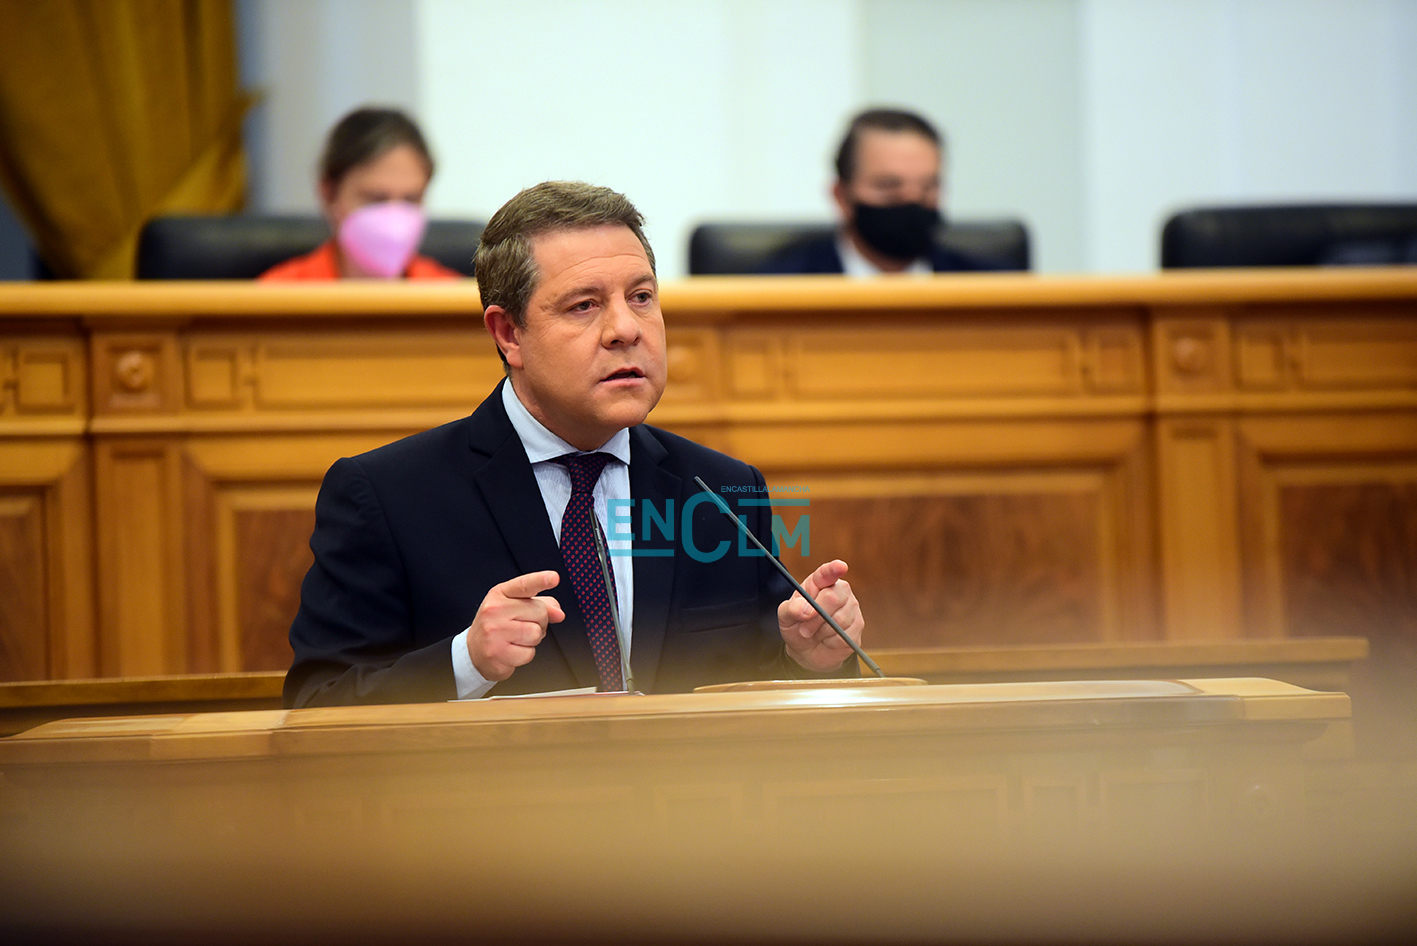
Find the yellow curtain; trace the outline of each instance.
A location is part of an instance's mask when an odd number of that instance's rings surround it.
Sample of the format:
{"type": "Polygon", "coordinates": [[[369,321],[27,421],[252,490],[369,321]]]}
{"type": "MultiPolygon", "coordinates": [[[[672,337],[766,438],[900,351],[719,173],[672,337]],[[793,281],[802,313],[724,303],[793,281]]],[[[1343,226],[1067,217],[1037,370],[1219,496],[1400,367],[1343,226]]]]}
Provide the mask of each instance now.
{"type": "Polygon", "coordinates": [[[240,124],[250,100],[239,91],[232,0],[0,0],[0,181],[50,269],[63,278],[132,279],[137,233],[149,217],[172,212],[226,212],[240,209],[244,200],[245,170],[240,124]]]}

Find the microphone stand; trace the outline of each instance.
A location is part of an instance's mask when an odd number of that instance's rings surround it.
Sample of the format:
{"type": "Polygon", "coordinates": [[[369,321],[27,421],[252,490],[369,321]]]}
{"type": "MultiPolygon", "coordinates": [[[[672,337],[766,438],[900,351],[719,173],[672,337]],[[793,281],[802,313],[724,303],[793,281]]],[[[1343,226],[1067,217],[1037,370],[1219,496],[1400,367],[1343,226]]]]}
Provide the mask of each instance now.
{"type": "Polygon", "coordinates": [[[742,531],[766,556],[801,595],[855,653],[877,677],[886,677],[880,668],[822,607],[792,575],[788,569],[763,545],[741,519],[734,515],[723,500],[709,488],[700,477],[694,476],[695,481],[712,499],[720,511],[742,531]]]}

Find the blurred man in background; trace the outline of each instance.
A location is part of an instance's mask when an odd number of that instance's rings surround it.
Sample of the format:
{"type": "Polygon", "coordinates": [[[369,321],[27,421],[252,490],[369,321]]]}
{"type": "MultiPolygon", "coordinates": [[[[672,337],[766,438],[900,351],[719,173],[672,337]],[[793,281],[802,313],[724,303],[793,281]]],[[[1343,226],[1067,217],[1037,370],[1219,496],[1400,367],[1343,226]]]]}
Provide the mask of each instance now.
{"type": "Polygon", "coordinates": [[[865,111],[854,117],[835,157],[837,177],[831,192],[842,224],[834,237],[792,244],[770,260],[763,272],[775,274],[842,273],[853,276],[1001,269],[998,263],[968,256],[939,244],[934,237],[943,224],[941,201],[943,170],[943,139],[925,118],[908,111],[878,108],[865,111]]]}

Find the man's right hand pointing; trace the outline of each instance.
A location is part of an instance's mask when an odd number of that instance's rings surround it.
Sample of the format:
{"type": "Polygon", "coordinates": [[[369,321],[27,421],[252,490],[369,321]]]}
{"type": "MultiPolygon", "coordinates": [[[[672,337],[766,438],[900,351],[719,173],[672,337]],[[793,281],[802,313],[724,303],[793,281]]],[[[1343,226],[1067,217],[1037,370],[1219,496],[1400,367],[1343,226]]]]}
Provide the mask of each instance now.
{"type": "Polygon", "coordinates": [[[540,594],[559,584],[559,573],[548,570],[521,575],[493,587],[483,600],[467,636],[468,652],[474,666],[487,681],[506,680],[516,669],[532,660],[536,647],[545,636],[548,624],[564,620],[564,612],[555,598],[540,594]]]}

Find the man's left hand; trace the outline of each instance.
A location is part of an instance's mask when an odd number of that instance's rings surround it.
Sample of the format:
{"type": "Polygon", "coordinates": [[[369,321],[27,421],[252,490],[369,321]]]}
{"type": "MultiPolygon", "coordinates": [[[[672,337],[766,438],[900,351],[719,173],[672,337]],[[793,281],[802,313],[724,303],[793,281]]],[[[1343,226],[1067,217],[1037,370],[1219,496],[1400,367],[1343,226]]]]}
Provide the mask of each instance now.
{"type": "MultiPolygon", "coordinates": [[[[778,607],[778,616],[780,631],[789,653],[796,662],[805,668],[817,672],[829,672],[838,668],[853,652],[850,647],[800,594],[794,591],[793,595],[778,607]]],[[[846,562],[834,560],[820,566],[801,584],[854,641],[859,644],[864,625],[858,601],[844,577],[848,569],[846,562]]]]}

